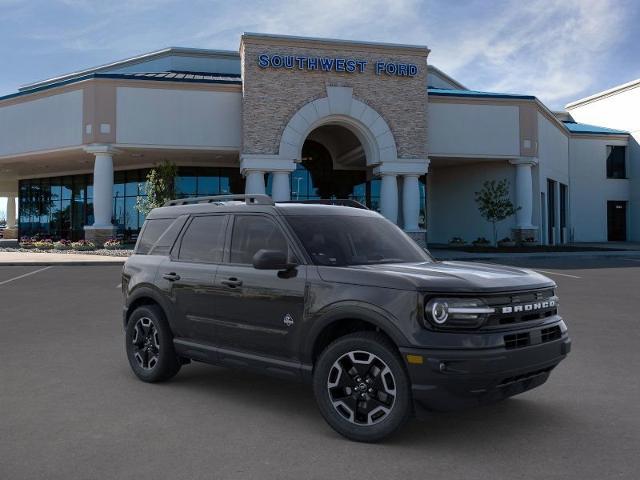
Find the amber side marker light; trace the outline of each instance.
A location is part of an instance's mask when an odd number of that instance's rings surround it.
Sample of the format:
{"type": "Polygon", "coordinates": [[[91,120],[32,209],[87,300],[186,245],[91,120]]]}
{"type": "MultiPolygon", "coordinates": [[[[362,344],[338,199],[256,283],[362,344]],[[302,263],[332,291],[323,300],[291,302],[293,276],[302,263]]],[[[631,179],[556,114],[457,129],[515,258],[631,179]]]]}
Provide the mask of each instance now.
{"type": "Polygon", "coordinates": [[[423,364],[423,357],[420,355],[415,355],[407,354],[406,356],[408,364],[423,364]]]}

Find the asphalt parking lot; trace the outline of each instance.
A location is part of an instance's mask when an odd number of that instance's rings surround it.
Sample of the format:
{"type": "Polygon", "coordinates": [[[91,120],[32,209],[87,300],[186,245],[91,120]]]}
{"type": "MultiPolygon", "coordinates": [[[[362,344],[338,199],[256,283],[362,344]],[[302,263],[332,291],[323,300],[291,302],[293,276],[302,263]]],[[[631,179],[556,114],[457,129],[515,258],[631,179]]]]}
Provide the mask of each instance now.
{"type": "Polygon", "coordinates": [[[168,384],[148,385],[135,379],[124,357],[120,315],[119,266],[0,267],[0,479],[201,479],[358,479],[362,478],[445,479],[563,479],[640,478],[640,260],[622,259],[516,261],[545,272],[559,284],[562,309],[573,340],[573,352],[542,387],[496,405],[456,413],[436,415],[424,422],[413,421],[386,443],[373,445],[352,443],[335,434],[319,416],[309,387],[281,380],[199,364],[187,366],[168,384]]]}

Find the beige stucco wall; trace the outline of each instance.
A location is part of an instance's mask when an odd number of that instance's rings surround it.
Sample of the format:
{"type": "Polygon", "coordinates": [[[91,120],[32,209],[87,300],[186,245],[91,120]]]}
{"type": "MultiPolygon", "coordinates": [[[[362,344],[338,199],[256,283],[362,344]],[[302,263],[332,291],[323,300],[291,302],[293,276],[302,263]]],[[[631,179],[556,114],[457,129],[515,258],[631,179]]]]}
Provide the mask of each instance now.
{"type": "Polygon", "coordinates": [[[341,86],[353,88],[353,98],[362,101],[380,114],[390,127],[396,143],[399,158],[426,158],[427,60],[427,48],[394,47],[342,42],[327,44],[313,40],[278,40],[268,37],[243,36],[241,51],[243,71],[243,133],[242,150],[244,154],[257,154],[274,155],[278,153],[281,136],[286,125],[295,112],[309,102],[327,96],[327,86],[341,86]],[[343,73],[280,68],[259,68],[258,57],[262,53],[302,56],[364,59],[369,62],[364,73],[343,73]],[[418,74],[412,77],[376,75],[374,65],[376,61],[411,63],[418,65],[418,74]]]}

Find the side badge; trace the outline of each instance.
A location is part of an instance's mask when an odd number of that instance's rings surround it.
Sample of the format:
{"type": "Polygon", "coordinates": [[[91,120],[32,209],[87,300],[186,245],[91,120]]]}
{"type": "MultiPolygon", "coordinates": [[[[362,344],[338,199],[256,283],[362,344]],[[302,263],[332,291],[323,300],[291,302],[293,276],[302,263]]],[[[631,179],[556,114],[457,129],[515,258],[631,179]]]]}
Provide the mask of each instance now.
{"type": "Polygon", "coordinates": [[[289,314],[288,313],[284,316],[283,321],[283,323],[288,327],[292,326],[294,323],[293,317],[289,314]]]}

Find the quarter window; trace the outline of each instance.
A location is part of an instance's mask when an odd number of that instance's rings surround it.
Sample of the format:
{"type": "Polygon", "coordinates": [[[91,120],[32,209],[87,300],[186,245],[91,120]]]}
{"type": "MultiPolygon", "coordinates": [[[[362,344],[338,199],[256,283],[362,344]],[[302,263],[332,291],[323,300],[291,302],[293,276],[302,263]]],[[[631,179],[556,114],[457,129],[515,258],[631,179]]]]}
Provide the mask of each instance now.
{"type": "Polygon", "coordinates": [[[607,146],[607,178],[614,179],[622,179],[626,178],[626,146],[607,146]]]}
{"type": "Polygon", "coordinates": [[[222,259],[224,244],[227,217],[223,215],[195,216],[188,226],[181,243],[178,258],[183,261],[206,263],[219,263],[222,259]]]}
{"type": "Polygon", "coordinates": [[[135,252],[138,254],[148,254],[153,246],[160,237],[174,221],[176,219],[154,219],[146,221],[142,234],[138,241],[135,252]]]}
{"type": "Polygon", "coordinates": [[[240,215],[235,218],[232,237],[230,262],[241,264],[252,264],[254,255],[261,249],[276,250],[288,252],[288,244],[286,239],[279,226],[269,219],[263,216],[245,215],[240,215]]]}

